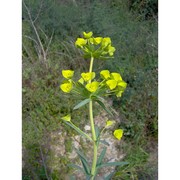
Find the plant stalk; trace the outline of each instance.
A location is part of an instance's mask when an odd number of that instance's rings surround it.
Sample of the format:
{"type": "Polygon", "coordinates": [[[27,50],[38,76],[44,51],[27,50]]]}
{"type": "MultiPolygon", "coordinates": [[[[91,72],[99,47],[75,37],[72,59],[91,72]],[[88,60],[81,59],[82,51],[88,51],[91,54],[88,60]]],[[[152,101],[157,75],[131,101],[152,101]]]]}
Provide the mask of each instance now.
{"type": "MultiPolygon", "coordinates": [[[[92,100],[90,100],[89,105],[89,115],[91,127],[92,135],[93,143],[93,147],[94,151],[92,152],[94,152],[92,165],[91,174],[92,175],[91,180],[94,180],[96,171],[97,155],[97,139],[96,135],[94,122],[93,115],[93,107],[92,103],[93,104],[92,100]]],[[[94,59],[92,55],[91,58],[89,71],[90,73],[92,72],[93,64],[94,59]]],[[[91,83],[91,80],[88,82],[91,83]]]]}
{"type": "Polygon", "coordinates": [[[91,172],[92,176],[91,180],[93,180],[95,176],[96,171],[97,155],[97,139],[96,135],[94,122],[93,117],[93,112],[92,103],[92,99],[89,103],[89,113],[90,117],[91,129],[92,133],[93,145],[94,152],[92,166],[91,172]]]}
{"type": "MultiPolygon", "coordinates": [[[[94,58],[95,57],[91,56],[90,66],[89,70],[90,74],[92,71],[94,58]]],[[[91,82],[91,81],[90,80],[90,82],[91,82]]]]}

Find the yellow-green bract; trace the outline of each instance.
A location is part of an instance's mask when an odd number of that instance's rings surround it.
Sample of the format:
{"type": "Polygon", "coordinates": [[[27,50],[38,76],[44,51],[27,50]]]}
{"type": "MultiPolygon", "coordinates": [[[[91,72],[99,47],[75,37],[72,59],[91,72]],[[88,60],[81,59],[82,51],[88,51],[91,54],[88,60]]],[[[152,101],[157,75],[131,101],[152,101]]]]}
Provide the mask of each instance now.
{"type": "Polygon", "coordinates": [[[87,40],[82,38],[77,38],[76,42],[75,43],[76,46],[82,48],[85,44],[86,46],[87,40]]]}
{"type": "Polygon", "coordinates": [[[110,78],[110,74],[109,70],[102,70],[100,73],[100,74],[103,79],[107,79],[110,78]]]}
{"type": "Polygon", "coordinates": [[[62,74],[64,78],[69,79],[73,77],[74,73],[74,71],[72,70],[62,70],[62,74]]]}
{"type": "Polygon", "coordinates": [[[98,88],[99,84],[100,83],[95,81],[91,83],[89,83],[86,85],[86,89],[91,92],[95,92],[98,88]]]}
{"type": "Polygon", "coordinates": [[[107,121],[106,122],[106,127],[108,127],[114,124],[115,122],[116,121],[109,120],[107,121]]]}
{"type": "Polygon", "coordinates": [[[119,129],[115,130],[113,134],[114,134],[115,137],[119,140],[122,138],[123,134],[123,130],[122,129],[119,129]]]}
{"type": "Polygon", "coordinates": [[[111,72],[111,78],[117,81],[117,82],[122,80],[122,78],[120,74],[118,73],[113,72],[112,74],[111,72]]]}
{"type": "Polygon", "coordinates": [[[69,114],[65,116],[61,118],[61,119],[65,121],[69,121],[70,123],[71,119],[71,115],[69,114]]]}
{"type": "Polygon", "coordinates": [[[110,80],[106,81],[107,86],[111,89],[109,90],[111,90],[115,89],[117,85],[117,81],[113,80],[110,80]]]}
{"type": "Polygon", "coordinates": [[[83,32],[84,37],[87,39],[91,38],[93,34],[92,32],[86,33],[87,32],[83,32]]]}
{"type": "Polygon", "coordinates": [[[68,93],[72,90],[73,86],[71,81],[65,81],[64,83],[60,85],[61,90],[66,93],[68,93]]]}
{"type": "Polygon", "coordinates": [[[81,73],[81,77],[85,80],[84,81],[88,82],[87,81],[94,79],[95,75],[95,72],[89,72],[85,73],[81,73]]]}

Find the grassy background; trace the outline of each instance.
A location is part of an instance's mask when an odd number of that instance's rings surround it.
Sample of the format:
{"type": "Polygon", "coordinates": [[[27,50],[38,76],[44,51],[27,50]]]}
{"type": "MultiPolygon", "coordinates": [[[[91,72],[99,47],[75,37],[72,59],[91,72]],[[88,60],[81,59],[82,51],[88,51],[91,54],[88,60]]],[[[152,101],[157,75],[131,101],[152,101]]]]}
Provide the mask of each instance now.
{"type": "MultiPolygon", "coordinates": [[[[44,61],[41,47],[31,23],[25,6],[23,6],[23,25],[22,29],[23,39],[22,68],[23,97],[22,108],[23,118],[23,177],[24,180],[37,179],[48,179],[47,176],[53,179],[64,178],[62,174],[66,174],[72,171],[66,166],[69,161],[66,157],[60,159],[59,164],[60,171],[51,171],[46,162],[50,152],[47,147],[48,141],[48,134],[58,131],[67,132],[70,136],[72,132],[70,129],[61,125],[59,118],[71,111],[71,107],[75,104],[76,100],[64,95],[58,88],[62,78],[61,73],[61,69],[74,69],[77,73],[88,69],[89,61],[83,59],[79,50],[74,47],[74,43],[77,37],[81,35],[83,31],[93,31],[95,36],[107,36],[111,37],[113,44],[116,48],[115,59],[107,61],[97,61],[95,70],[107,69],[121,73],[124,80],[128,83],[128,87],[120,100],[112,96],[113,106],[121,115],[121,122],[119,126],[124,129],[124,134],[123,149],[126,153],[125,160],[131,164],[123,168],[118,168],[116,173],[112,179],[145,179],[153,180],[157,178],[157,158],[158,114],[157,110],[158,82],[157,23],[157,1],[153,0],[130,0],[126,1],[120,0],[79,0],[75,1],[71,0],[29,0],[24,2],[28,8],[37,31],[44,49],[48,47],[47,58],[46,62],[44,61]],[[48,45],[52,36],[52,40],[49,46],[48,45]]],[[[81,111],[76,114],[78,126],[83,126],[86,122],[79,121],[86,117],[81,111]]],[[[66,147],[66,151],[71,152],[71,141],[67,140],[66,147]]]]}

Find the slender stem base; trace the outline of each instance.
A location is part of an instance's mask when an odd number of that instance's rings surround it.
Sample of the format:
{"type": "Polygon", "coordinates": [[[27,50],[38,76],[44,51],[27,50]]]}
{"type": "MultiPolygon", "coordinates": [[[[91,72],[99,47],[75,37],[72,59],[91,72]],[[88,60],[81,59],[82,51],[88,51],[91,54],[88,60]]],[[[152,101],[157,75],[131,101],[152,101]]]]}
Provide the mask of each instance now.
{"type": "Polygon", "coordinates": [[[92,134],[92,138],[94,142],[93,141],[93,146],[94,152],[92,166],[91,172],[92,176],[91,180],[93,180],[95,176],[96,171],[97,155],[97,142],[96,144],[97,139],[95,129],[93,117],[92,101],[92,99],[89,103],[89,111],[90,119],[92,134]]]}
{"type": "Polygon", "coordinates": [[[97,145],[95,141],[94,143],[94,147],[93,145],[94,151],[94,153],[92,167],[91,172],[92,176],[91,180],[94,180],[96,172],[96,168],[97,158],[97,145]]]}

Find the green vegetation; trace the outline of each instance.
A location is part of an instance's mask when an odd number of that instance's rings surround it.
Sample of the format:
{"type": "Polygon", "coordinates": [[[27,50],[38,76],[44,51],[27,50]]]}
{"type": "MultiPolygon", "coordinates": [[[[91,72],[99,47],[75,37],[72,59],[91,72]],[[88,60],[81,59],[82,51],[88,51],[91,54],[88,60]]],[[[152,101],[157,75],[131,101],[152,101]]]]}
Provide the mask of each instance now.
{"type": "MultiPolygon", "coordinates": [[[[113,102],[113,107],[120,113],[121,119],[119,127],[124,129],[124,135],[122,145],[123,151],[127,153],[124,159],[130,163],[122,168],[118,168],[113,179],[151,179],[153,180],[157,178],[157,158],[153,159],[156,155],[158,130],[157,93],[158,87],[157,22],[157,2],[153,0],[142,1],[138,0],[125,1],[111,0],[106,1],[96,0],[85,1],[83,0],[53,1],[49,0],[45,1],[30,0],[23,3],[23,58],[22,62],[23,76],[23,100],[22,104],[23,122],[23,179],[51,179],[55,180],[64,179],[66,174],[71,173],[71,168],[66,168],[70,160],[63,156],[56,157],[50,150],[50,144],[58,144],[58,139],[50,137],[52,133],[60,132],[62,133],[66,132],[68,136],[77,134],[60,122],[60,118],[70,112],[73,113],[71,108],[75,105],[75,99],[69,98],[60,91],[59,86],[62,80],[61,69],[71,69],[81,72],[86,70],[89,66],[89,61],[83,59],[79,50],[74,45],[76,38],[81,35],[83,31],[93,31],[95,36],[109,36],[117,50],[113,60],[101,61],[97,61],[96,70],[109,69],[110,71],[119,72],[128,84],[127,88],[121,99],[112,98],[113,102]],[[49,165],[54,162],[60,166],[52,171],[49,165]],[[32,23],[25,7],[26,5],[32,18],[32,23]]],[[[81,128],[88,120],[84,107],[82,111],[76,111],[77,125],[81,128]]],[[[72,151],[72,142],[67,140],[65,143],[65,149],[67,153],[72,151]]]]}

